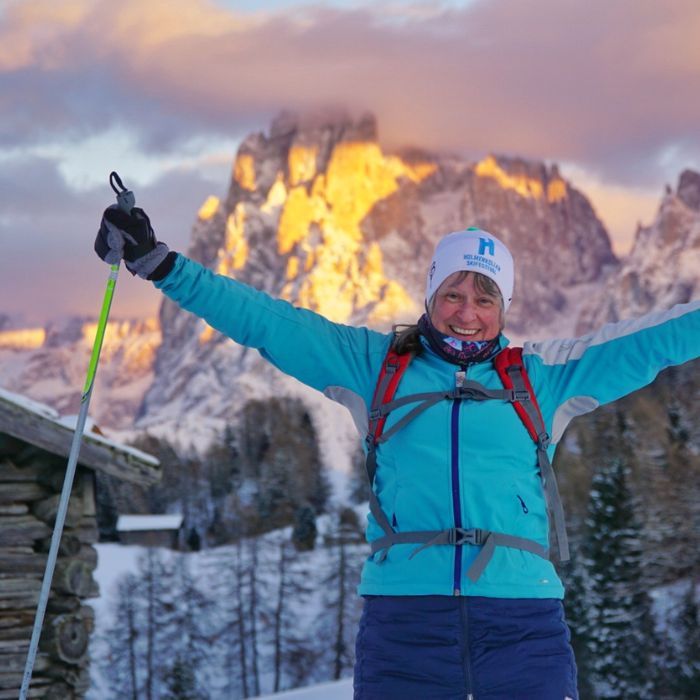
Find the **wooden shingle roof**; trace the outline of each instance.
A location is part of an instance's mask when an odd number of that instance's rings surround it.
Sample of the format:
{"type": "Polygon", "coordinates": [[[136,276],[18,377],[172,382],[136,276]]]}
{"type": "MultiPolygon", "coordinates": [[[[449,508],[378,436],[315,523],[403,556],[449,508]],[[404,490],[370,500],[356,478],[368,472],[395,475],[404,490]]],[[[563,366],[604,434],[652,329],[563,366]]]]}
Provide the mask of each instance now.
{"type": "MultiPolygon", "coordinates": [[[[0,434],[5,434],[67,459],[69,455],[75,428],[68,420],[62,418],[51,408],[22,396],[0,389],[0,434]]],[[[134,448],[119,444],[99,434],[85,431],[78,459],[79,464],[123,480],[147,485],[155,483],[160,479],[160,462],[154,457],[134,448]]]]}

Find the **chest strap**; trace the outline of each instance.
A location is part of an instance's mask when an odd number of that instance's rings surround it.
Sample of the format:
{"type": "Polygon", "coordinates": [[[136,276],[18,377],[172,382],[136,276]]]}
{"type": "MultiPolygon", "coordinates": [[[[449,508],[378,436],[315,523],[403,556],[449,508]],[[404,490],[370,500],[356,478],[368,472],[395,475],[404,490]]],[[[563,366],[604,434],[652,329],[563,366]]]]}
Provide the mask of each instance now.
{"type": "Polygon", "coordinates": [[[477,581],[492,558],[496,546],[502,546],[514,548],[530,552],[546,559],[547,555],[547,549],[536,541],[512,535],[480,529],[451,528],[439,531],[428,531],[394,532],[371,542],[371,553],[381,552],[377,561],[382,562],[386,557],[391,546],[397,544],[424,543],[409,554],[409,559],[428,547],[436,545],[450,545],[457,546],[469,544],[482,547],[481,551],[474,560],[466,573],[469,579],[473,582],[477,581]]]}
{"type": "Polygon", "coordinates": [[[561,561],[569,560],[569,552],[563,512],[555,477],[547,452],[549,438],[530,383],[522,363],[520,347],[501,352],[494,363],[505,388],[499,390],[489,389],[474,381],[462,381],[459,386],[449,390],[418,393],[393,399],[401,377],[412,358],[411,354],[398,355],[391,350],[385,361],[370,409],[368,432],[366,439],[366,470],[369,483],[369,509],[385,535],[370,542],[373,554],[380,552],[377,562],[384,562],[391,546],[398,544],[421,544],[408,556],[411,558],[428,547],[436,545],[478,545],[482,548],[466,574],[475,583],[491,559],[497,545],[521,549],[547,559],[547,548],[535,541],[517,536],[480,529],[453,528],[437,531],[420,531],[396,532],[386,517],[374,490],[374,481],[377,465],[377,446],[386,441],[413,419],[442,400],[468,399],[473,400],[498,400],[511,402],[537,446],[537,458],[548,510],[552,513],[561,561]],[[413,403],[417,404],[387,431],[383,430],[388,415],[394,410],[413,403]]]}

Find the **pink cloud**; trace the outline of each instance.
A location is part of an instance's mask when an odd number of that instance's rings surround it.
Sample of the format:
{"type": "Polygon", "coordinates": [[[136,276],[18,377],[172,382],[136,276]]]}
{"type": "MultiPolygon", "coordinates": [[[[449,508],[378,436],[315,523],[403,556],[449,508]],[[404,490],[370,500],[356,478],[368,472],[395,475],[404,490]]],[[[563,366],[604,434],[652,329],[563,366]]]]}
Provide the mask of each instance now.
{"type": "Polygon", "coordinates": [[[479,153],[492,150],[542,158],[577,160],[632,176],[647,168],[667,145],[685,141],[694,154],[700,153],[697,125],[700,121],[700,5],[690,0],[661,4],[624,0],[613,3],[491,0],[427,15],[408,11],[403,22],[379,3],[371,9],[343,10],[312,7],[285,14],[235,15],[203,0],[143,3],[139,0],[74,0],[59,4],[45,0],[29,0],[10,6],[0,24],[0,79],[20,70],[43,90],[54,111],[67,110],[74,119],[81,117],[48,83],[47,72],[84,85],[84,119],[88,124],[95,109],[129,121],[132,127],[177,138],[191,131],[232,130],[255,115],[269,115],[283,108],[304,110],[335,103],[375,112],[383,140],[390,145],[409,144],[479,153]]]}

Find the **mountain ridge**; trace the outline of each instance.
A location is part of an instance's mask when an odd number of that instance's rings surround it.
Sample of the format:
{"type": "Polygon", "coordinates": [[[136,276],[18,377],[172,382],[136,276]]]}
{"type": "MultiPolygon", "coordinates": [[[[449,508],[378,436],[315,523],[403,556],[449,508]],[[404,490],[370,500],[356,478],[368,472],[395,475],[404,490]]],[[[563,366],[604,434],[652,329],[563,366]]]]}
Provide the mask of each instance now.
{"type": "MultiPolygon", "coordinates": [[[[425,271],[435,242],[448,231],[475,224],[504,239],[516,259],[516,291],[506,330],[513,341],[586,332],[604,322],[690,298],[698,292],[700,264],[694,262],[700,238],[700,174],[684,170],[675,191],[667,190],[654,223],[639,229],[631,253],[621,261],[613,253],[609,236],[584,193],[562,177],[556,165],[493,154],[476,162],[419,151],[384,154],[377,141],[377,123],[370,114],[355,120],[345,115],[306,120],[286,113],[274,120],[267,133],[250,134],[238,149],[226,198],[210,198],[200,207],[187,253],[207,266],[340,321],[387,330],[394,322],[412,322],[421,311],[425,271]]],[[[236,417],[242,401],[267,394],[271,375],[291,392],[295,382],[284,380],[255,353],[232,343],[164,298],[157,322],[147,321],[147,332],[132,321],[131,331],[115,331],[114,348],[103,357],[100,368],[94,413],[103,427],[124,431],[152,430],[172,437],[202,433],[208,441],[236,417]],[[130,384],[119,380],[134,355],[126,346],[140,344],[143,361],[130,384]]],[[[85,318],[43,328],[17,328],[5,315],[0,330],[0,384],[71,412],[81,380],[78,368],[85,353],[85,318]]],[[[323,408],[313,410],[323,423],[323,408]]]]}

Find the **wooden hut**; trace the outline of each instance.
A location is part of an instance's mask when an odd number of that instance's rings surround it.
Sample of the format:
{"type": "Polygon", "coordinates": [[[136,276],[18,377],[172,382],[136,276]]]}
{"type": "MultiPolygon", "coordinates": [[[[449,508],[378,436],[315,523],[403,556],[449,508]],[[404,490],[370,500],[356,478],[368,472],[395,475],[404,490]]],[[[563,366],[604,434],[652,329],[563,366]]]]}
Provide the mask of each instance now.
{"type": "Polygon", "coordinates": [[[183,516],[178,514],[152,515],[142,515],[122,515],[118,517],[116,528],[120,543],[127,545],[140,545],[150,547],[163,547],[180,550],[182,538],[183,516]]]}
{"type": "MultiPolygon", "coordinates": [[[[40,590],[74,429],[52,409],[0,389],[0,700],[18,697],[40,590]]],[[[92,575],[97,563],[97,551],[93,546],[98,540],[94,486],[94,471],[99,470],[124,480],[145,484],[157,483],[160,475],[158,460],[144,453],[115,443],[96,433],[86,432],[83,439],[30,690],[29,697],[50,700],[77,700],[84,697],[89,687],[88,646],[93,624],[93,610],[85,601],[100,594],[92,575]]]]}

